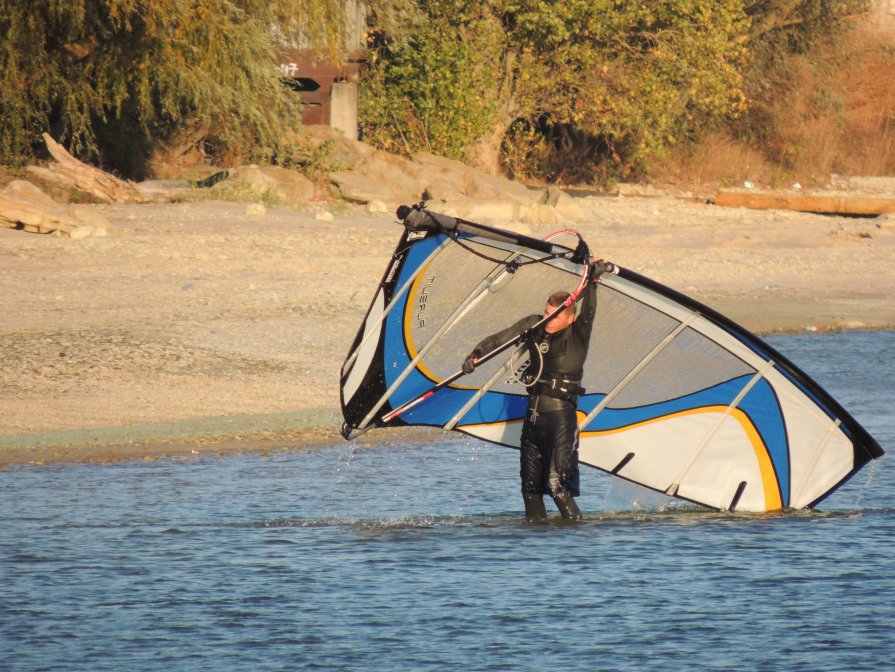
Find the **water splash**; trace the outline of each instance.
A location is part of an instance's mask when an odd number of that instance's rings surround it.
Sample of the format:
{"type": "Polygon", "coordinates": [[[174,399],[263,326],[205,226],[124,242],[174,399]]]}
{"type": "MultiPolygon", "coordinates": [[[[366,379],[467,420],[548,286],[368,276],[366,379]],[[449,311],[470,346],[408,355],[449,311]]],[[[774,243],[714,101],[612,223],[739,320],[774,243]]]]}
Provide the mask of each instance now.
{"type": "Polygon", "coordinates": [[[636,512],[651,513],[659,513],[669,511],[689,510],[700,511],[705,509],[696,505],[685,503],[631,482],[614,477],[606,494],[603,508],[606,513],[636,512]]]}

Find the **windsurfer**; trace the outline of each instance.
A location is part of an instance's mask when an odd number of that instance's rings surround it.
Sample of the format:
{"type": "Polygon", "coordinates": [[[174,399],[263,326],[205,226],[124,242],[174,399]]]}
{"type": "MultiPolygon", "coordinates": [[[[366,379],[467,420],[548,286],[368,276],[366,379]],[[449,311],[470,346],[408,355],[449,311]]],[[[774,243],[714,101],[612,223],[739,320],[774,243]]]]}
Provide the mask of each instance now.
{"type": "Polygon", "coordinates": [[[528,406],[522,430],[520,456],[521,487],[526,518],[531,521],[546,519],[543,495],[549,493],[564,519],[580,520],[581,512],[575,500],[579,493],[577,400],[584,391],[581,382],[597,305],[597,281],[600,274],[593,269],[605,260],[595,260],[591,267],[590,281],[582,299],[580,313],[576,315],[575,304],[568,306],[539,328],[532,330],[533,326],[556,311],[569,297],[568,292],[554,292],[548,299],[543,315],[530,315],[479,342],[463,362],[463,372],[473,373],[481,356],[522,333],[530,349],[530,362],[527,370],[529,395],[528,406]]]}

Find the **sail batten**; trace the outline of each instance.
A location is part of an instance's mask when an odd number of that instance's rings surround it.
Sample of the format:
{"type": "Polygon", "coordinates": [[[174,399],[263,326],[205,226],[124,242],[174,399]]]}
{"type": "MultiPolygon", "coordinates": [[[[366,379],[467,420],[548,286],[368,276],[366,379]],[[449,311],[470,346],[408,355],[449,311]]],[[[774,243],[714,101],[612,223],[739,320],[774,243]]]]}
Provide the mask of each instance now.
{"type": "Polygon", "coordinates": [[[580,424],[581,429],[587,427],[605,407],[609,405],[641,371],[685,329],[699,315],[694,311],[688,318],[683,321],[659,343],[628,372],[616,385],[597,405],[585,418],[580,424]]]}

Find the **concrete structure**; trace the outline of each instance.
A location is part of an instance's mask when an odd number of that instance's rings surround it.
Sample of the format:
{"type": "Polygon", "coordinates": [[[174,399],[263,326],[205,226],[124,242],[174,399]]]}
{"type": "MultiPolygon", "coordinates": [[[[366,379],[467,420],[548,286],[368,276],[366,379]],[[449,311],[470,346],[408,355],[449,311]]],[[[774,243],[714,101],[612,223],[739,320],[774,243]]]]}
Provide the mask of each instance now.
{"type": "Polygon", "coordinates": [[[354,140],[358,139],[358,87],[361,69],[366,58],[366,5],[360,0],[346,0],[343,4],[346,14],[342,62],[334,63],[317,60],[309,49],[300,46],[282,50],[278,67],[291,87],[301,96],[306,106],[303,116],[303,123],[310,125],[329,125],[342,131],[346,137],[354,140]]]}

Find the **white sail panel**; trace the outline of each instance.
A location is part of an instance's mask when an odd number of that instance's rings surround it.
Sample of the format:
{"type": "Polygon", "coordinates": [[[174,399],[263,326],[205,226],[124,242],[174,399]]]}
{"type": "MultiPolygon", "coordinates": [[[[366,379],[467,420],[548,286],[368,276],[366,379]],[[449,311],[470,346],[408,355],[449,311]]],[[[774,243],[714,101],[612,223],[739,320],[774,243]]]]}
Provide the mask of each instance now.
{"type": "Polygon", "coordinates": [[[350,402],[359,388],[379,349],[379,336],[381,332],[382,320],[385,304],[383,293],[380,289],[375,296],[361,329],[362,339],[360,345],[355,352],[355,356],[342,386],[342,392],[345,400],[350,402]]]}

